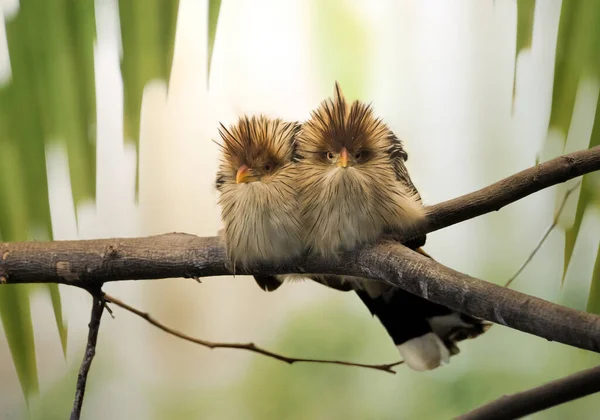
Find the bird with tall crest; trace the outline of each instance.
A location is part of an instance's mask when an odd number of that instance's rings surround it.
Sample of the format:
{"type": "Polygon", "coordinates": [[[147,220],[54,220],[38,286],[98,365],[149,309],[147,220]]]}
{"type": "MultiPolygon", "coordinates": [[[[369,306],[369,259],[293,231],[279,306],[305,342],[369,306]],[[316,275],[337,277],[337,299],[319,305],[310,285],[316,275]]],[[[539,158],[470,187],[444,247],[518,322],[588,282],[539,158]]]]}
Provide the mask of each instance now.
{"type": "MultiPolygon", "coordinates": [[[[310,253],[330,258],[337,258],[338,253],[374,242],[387,233],[410,239],[406,245],[427,256],[421,248],[426,238],[418,233],[418,227],[426,216],[426,210],[405,166],[408,156],[402,143],[382,120],[375,117],[371,106],[359,101],[348,103],[336,82],[333,97],[322,102],[302,127],[296,138],[297,181],[300,197],[303,242],[310,253]]],[[[354,290],[370,311],[384,326],[408,366],[417,371],[431,370],[449,361],[450,356],[459,353],[457,342],[480,335],[489,327],[488,323],[434,303],[388,284],[369,279],[334,275],[312,275],[311,279],[341,290],[354,290]]]]}

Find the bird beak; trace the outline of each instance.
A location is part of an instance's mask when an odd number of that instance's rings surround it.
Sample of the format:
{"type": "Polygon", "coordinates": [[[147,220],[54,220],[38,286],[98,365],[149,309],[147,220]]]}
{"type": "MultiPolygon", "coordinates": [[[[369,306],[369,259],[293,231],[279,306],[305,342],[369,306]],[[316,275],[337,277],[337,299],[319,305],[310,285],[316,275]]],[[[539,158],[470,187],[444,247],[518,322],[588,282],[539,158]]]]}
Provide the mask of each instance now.
{"type": "Polygon", "coordinates": [[[256,178],[250,175],[251,171],[249,167],[248,166],[244,164],[244,165],[240,166],[237,172],[236,177],[236,184],[252,182],[256,178]]]}
{"type": "Polygon", "coordinates": [[[346,148],[345,147],[341,149],[340,155],[338,163],[338,166],[342,166],[340,167],[345,168],[348,166],[348,153],[346,148]]]}

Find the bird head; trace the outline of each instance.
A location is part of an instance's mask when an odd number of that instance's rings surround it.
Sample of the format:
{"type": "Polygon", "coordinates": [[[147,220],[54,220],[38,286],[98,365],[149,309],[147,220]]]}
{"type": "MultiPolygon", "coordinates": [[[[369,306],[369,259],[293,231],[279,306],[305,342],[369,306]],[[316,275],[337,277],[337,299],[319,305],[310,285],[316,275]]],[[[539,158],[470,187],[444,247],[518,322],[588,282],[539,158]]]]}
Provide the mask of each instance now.
{"type": "Polygon", "coordinates": [[[227,128],[222,123],[219,131],[222,141],[222,159],[217,184],[237,185],[240,189],[256,183],[268,183],[281,174],[282,170],[291,164],[294,146],[294,137],[298,130],[298,124],[277,119],[272,119],[262,116],[244,117],[239,118],[237,123],[227,128]]]}
{"type": "MultiPolygon", "coordinates": [[[[308,163],[324,172],[339,172],[341,177],[347,177],[358,176],[360,172],[368,172],[379,171],[383,165],[390,165],[390,146],[395,136],[385,123],[374,116],[371,106],[359,101],[350,103],[346,101],[338,83],[336,82],[333,97],[325,100],[311,115],[310,119],[303,124],[299,137],[297,154],[308,163]]],[[[401,153],[406,154],[402,149],[401,153]]]]}

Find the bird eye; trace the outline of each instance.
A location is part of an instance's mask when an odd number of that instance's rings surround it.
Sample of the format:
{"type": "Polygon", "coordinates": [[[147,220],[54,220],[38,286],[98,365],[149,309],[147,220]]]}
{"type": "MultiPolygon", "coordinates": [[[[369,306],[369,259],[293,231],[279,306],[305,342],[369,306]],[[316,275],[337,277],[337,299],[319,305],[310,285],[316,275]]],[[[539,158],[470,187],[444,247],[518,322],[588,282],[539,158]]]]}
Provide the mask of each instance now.
{"type": "Polygon", "coordinates": [[[331,160],[335,157],[334,156],[333,152],[330,151],[329,153],[328,151],[326,155],[329,160],[331,160]]]}
{"type": "Polygon", "coordinates": [[[354,159],[360,159],[362,157],[362,153],[361,152],[357,152],[354,157],[356,158],[354,159]]]}
{"type": "Polygon", "coordinates": [[[263,167],[264,170],[266,171],[270,171],[272,169],[272,165],[270,164],[265,164],[263,167]]]}

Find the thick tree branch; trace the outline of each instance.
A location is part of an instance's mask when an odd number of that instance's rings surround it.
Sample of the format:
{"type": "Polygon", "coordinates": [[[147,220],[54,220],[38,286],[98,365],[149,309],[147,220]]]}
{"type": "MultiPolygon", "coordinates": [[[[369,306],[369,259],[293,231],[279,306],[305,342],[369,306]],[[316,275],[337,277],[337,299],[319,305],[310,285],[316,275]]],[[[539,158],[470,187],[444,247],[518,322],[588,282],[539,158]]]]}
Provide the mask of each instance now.
{"type": "Polygon", "coordinates": [[[95,355],[96,346],[100,324],[102,314],[104,309],[105,303],[103,298],[93,295],[92,307],[88,338],[83,360],[80,369],[77,380],[74,403],[70,418],[72,420],[78,420],[80,417],[86,386],[88,374],[91,366],[92,361],[95,355]]]}
{"type": "Polygon", "coordinates": [[[510,420],[518,418],[550,408],[600,391],[600,366],[591,368],[525,391],[511,395],[506,395],[456,418],[460,420],[510,420]]]}
{"type": "MultiPolygon", "coordinates": [[[[351,252],[344,256],[345,263],[331,266],[330,261],[314,260],[302,261],[288,267],[272,267],[265,264],[252,272],[266,274],[289,272],[335,273],[364,276],[391,283],[409,291],[457,310],[557,341],[596,351],[600,350],[598,317],[565,308],[480,281],[456,272],[429,259],[424,258],[397,244],[384,243],[351,252]]],[[[197,277],[230,274],[224,249],[217,238],[203,238],[182,234],[170,234],[146,238],[75,241],[8,243],[0,245],[0,275],[6,283],[55,282],[85,287],[97,287],[106,281],[176,277],[197,277]]],[[[430,207],[429,231],[494,210],[545,187],[600,168],[600,146],[558,158],[524,171],[481,190],[453,200],[430,207]]]]}
{"type": "Polygon", "coordinates": [[[298,358],[290,357],[275,353],[257,346],[253,343],[234,343],[214,342],[193,337],[169,327],[161,323],[155,319],[149,314],[141,311],[127,304],[112,296],[105,295],[105,300],[118,306],[142,318],[152,325],[171,335],[182,339],[211,349],[224,348],[245,350],[263,355],[289,364],[298,363],[309,363],[332,364],[368,368],[395,374],[393,367],[400,365],[403,361],[385,364],[366,364],[334,360],[303,358],[298,358]]]}
{"type": "MultiPolygon", "coordinates": [[[[240,272],[236,274],[314,273],[354,275],[390,283],[410,292],[459,311],[548,339],[600,353],[600,317],[558,305],[477,279],[448,268],[407,248],[396,242],[384,242],[346,253],[336,262],[317,258],[304,260],[286,267],[263,264],[250,271],[240,272]]],[[[4,245],[11,255],[1,263],[9,283],[56,282],[88,288],[100,286],[104,282],[131,279],[151,279],[181,277],[189,278],[232,274],[228,268],[225,250],[217,237],[204,238],[176,233],[143,238],[72,241],[13,243],[4,245]]]]}
{"type": "MultiPolygon", "coordinates": [[[[395,242],[384,241],[379,244],[348,252],[335,262],[314,258],[295,262],[284,267],[263,264],[241,274],[317,273],[354,275],[388,283],[458,311],[552,340],[600,353],[600,317],[567,308],[482,281],[450,269],[395,242]]],[[[74,241],[7,243],[0,244],[0,284],[33,283],[61,283],[99,291],[103,283],[110,281],[180,277],[195,278],[230,274],[225,251],[218,238],[204,238],[183,234],[168,234],[145,238],[74,241]]],[[[452,200],[429,207],[427,221],[420,229],[420,233],[428,233],[491,212],[551,185],[600,169],[600,146],[566,155],[521,172],[480,190],[452,200]]],[[[600,372],[596,369],[520,394],[499,400],[472,412],[463,418],[514,418],[595,392],[600,391],[600,372]]],[[[245,349],[289,363],[301,361],[361,366],[390,371],[395,364],[375,366],[344,362],[306,359],[294,359],[272,353],[250,344],[213,343],[193,338],[162,325],[148,315],[112,298],[112,302],[132,312],[165,331],[184,339],[212,348],[221,347],[245,349]]],[[[79,419],[87,377],[94,356],[101,316],[105,305],[105,298],[94,298],[87,347],[78,378],[76,394],[71,419],[79,419]]]]}
{"type": "MultiPolygon", "coordinates": [[[[315,258],[295,262],[285,267],[263,264],[252,270],[236,274],[318,273],[355,275],[389,283],[415,294],[458,311],[552,340],[600,353],[600,317],[560,306],[549,302],[500,287],[455,271],[393,242],[383,242],[347,253],[337,262],[315,258]]],[[[217,237],[202,238],[185,234],[168,234],[144,238],[44,242],[0,243],[0,277],[7,283],[42,283],[57,282],[89,289],[96,288],[109,281],[182,277],[192,278],[232,274],[228,268],[225,250],[217,237]]],[[[477,192],[430,207],[428,230],[433,230],[492,211],[548,186],[600,168],[600,146],[558,158],[524,171],[477,192]]]]}

